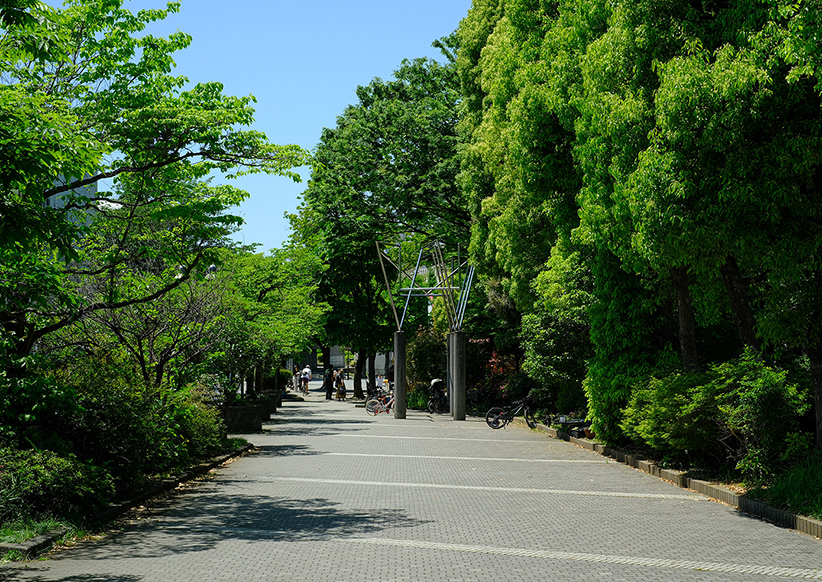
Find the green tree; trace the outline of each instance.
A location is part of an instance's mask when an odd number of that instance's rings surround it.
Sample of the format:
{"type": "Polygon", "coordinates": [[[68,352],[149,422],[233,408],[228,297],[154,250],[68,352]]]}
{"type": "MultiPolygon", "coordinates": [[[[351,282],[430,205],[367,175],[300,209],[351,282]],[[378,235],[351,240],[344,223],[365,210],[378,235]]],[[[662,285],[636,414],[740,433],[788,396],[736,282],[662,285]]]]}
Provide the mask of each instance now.
{"type": "Polygon", "coordinates": [[[287,356],[305,351],[321,330],[328,305],[316,300],[316,281],[324,268],[319,258],[299,248],[287,247],[273,250],[267,255],[252,253],[231,253],[226,255],[219,272],[226,272],[225,279],[228,290],[225,300],[227,333],[223,336],[210,356],[210,365],[224,375],[240,381],[253,370],[259,370],[258,378],[278,367],[287,356]]]}
{"type": "Polygon", "coordinates": [[[184,284],[192,275],[200,277],[228,235],[242,220],[225,212],[248,195],[233,187],[208,183],[212,173],[231,177],[255,171],[296,177],[289,169],[305,162],[308,155],[298,147],[272,145],[262,133],[247,128],[253,123],[253,97],[238,98],[224,95],[220,83],[200,84],[186,90],[188,79],[172,76],[172,53],[187,46],[191,37],[179,32],[165,38],[141,35],[147,24],[179,9],[179,3],[170,2],[164,10],[127,11],[120,1],[71,0],[60,10],[29,0],[6,3],[0,10],[0,193],[0,351],[3,373],[0,384],[3,400],[13,404],[4,410],[4,419],[17,427],[34,421],[44,406],[30,401],[46,402],[57,392],[28,377],[36,362],[31,349],[45,336],[95,313],[152,302],[184,284]],[[102,179],[113,179],[113,191],[100,193],[93,187],[102,179]],[[139,278],[147,270],[152,277],[139,278]]]}
{"type": "MultiPolygon", "coordinates": [[[[466,244],[470,218],[455,183],[457,138],[456,129],[457,79],[452,61],[442,64],[426,58],[403,62],[390,80],[375,79],[367,86],[357,88],[358,102],[346,108],[333,129],[325,129],[314,154],[311,177],[299,215],[291,217],[295,243],[321,256],[328,268],[321,274],[318,296],[332,307],[326,321],[324,342],[347,346],[359,353],[358,363],[391,345],[391,333],[396,329],[377,249],[407,241],[430,240],[466,244]]],[[[437,42],[447,59],[452,58],[453,38],[437,42]]],[[[398,280],[395,266],[386,264],[389,281],[398,280]]],[[[355,396],[361,388],[358,372],[354,381],[355,396]]]]}
{"type": "MultiPolygon", "coordinates": [[[[81,254],[81,242],[88,231],[88,212],[105,213],[111,204],[141,208],[149,206],[173,219],[175,214],[191,217],[197,212],[205,225],[225,227],[240,224],[240,218],[219,215],[247,195],[230,187],[214,187],[203,196],[203,179],[214,171],[231,176],[260,171],[291,175],[288,169],[305,161],[305,155],[297,146],[272,146],[262,133],[242,128],[253,123],[252,97],[238,98],[225,96],[219,83],[201,84],[183,91],[187,79],[171,75],[173,52],[186,47],[191,38],[180,32],[165,38],[138,35],[148,23],[179,9],[179,3],[170,3],[166,10],[146,10],[135,15],[121,7],[121,1],[107,3],[74,0],[58,11],[39,3],[27,3],[26,18],[5,19],[0,52],[3,56],[0,106],[6,119],[0,138],[2,156],[9,161],[0,172],[2,279],[0,292],[3,327],[21,355],[27,353],[38,338],[90,311],[118,307],[119,301],[109,298],[89,303],[63,283],[68,270],[81,271],[87,258],[81,254]],[[78,190],[104,179],[126,180],[130,187],[110,195],[78,190]],[[32,283],[21,290],[11,282],[19,275],[32,283]]],[[[149,300],[178,284],[174,278],[161,280],[136,300],[149,300]]],[[[118,269],[123,252],[96,257],[99,272],[118,269]]],[[[180,263],[188,276],[207,257],[194,251],[180,263]]],[[[152,253],[143,246],[132,244],[128,251],[152,253]]]]}

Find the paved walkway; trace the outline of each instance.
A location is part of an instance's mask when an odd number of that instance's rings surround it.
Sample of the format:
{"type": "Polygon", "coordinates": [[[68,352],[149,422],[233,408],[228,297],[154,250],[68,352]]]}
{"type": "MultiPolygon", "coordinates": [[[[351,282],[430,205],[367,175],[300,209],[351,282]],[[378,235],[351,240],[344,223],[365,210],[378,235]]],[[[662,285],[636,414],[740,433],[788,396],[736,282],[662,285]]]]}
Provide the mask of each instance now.
{"type": "Polygon", "coordinates": [[[569,444],[516,426],[493,432],[480,418],[459,422],[410,410],[405,421],[383,414],[373,418],[349,402],[324,401],[316,385],[307,403],[286,403],[262,434],[248,437],[260,450],[220,469],[214,479],[198,483],[160,504],[150,517],[104,539],[82,543],[47,560],[0,568],[0,580],[85,582],[190,581],[457,581],[559,580],[763,581],[796,578],[822,580],[822,541],[779,528],[569,444]]]}

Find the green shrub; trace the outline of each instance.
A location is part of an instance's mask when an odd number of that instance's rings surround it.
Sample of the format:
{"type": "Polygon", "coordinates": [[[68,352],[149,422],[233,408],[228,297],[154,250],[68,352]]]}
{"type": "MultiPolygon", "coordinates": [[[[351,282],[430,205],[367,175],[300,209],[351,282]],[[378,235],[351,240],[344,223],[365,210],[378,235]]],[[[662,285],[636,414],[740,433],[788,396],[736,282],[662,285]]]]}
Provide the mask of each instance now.
{"type": "Polygon", "coordinates": [[[430,396],[429,390],[430,388],[430,383],[416,382],[412,384],[409,384],[409,388],[407,392],[406,408],[417,410],[426,410],[430,396]]]}
{"type": "Polygon", "coordinates": [[[66,386],[58,382],[49,374],[43,371],[43,358],[36,355],[20,357],[15,354],[14,346],[8,337],[0,337],[0,446],[18,447],[27,446],[32,442],[39,445],[53,438],[51,424],[56,411],[69,409],[75,406],[75,398],[73,392],[66,386]]]}
{"type": "Polygon", "coordinates": [[[755,489],[750,492],[751,497],[762,499],[772,505],[797,513],[822,520],[822,453],[814,448],[808,452],[804,457],[776,477],[768,487],[755,489]]]}
{"type": "Polygon", "coordinates": [[[207,405],[205,395],[193,385],[178,393],[172,395],[172,406],[175,413],[174,421],[177,426],[177,440],[182,446],[178,450],[176,468],[182,468],[193,460],[197,460],[214,454],[220,450],[225,436],[219,411],[216,407],[207,405]]]}
{"type": "Polygon", "coordinates": [[[219,449],[222,436],[222,427],[216,407],[207,405],[208,395],[199,388],[189,388],[176,391],[166,388],[145,387],[138,378],[126,374],[115,366],[102,361],[93,372],[84,366],[77,366],[72,372],[71,377],[75,384],[79,409],[66,411],[59,419],[60,431],[64,439],[70,442],[78,458],[90,460],[107,469],[115,480],[118,494],[126,494],[140,487],[148,476],[165,474],[184,468],[193,461],[219,449]]]}
{"type": "Polygon", "coordinates": [[[748,350],[740,359],[714,366],[711,371],[712,379],[706,399],[715,399],[721,432],[720,440],[745,477],[754,482],[768,479],[781,464],[788,449],[789,436],[798,432],[798,418],[807,411],[810,405],[808,394],[796,385],[789,382],[787,371],[767,367],[753,351],[748,350]]]}
{"type": "Polygon", "coordinates": [[[708,453],[737,470],[750,483],[765,482],[793,457],[802,452],[802,438],[798,433],[798,418],[809,409],[808,393],[789,381],[787,372],[767,366],[755,352],[749,350],[740,358],[711,367],[706,374],[689,374],[675,373],[659,378],[652,377],[633,391],[620,426],[624,433],[666,455],[708,453]]]}
{"type": "Polygon", "coordinates": [[[718,436],[718,428],[713,419],[715,411],[701,405],[703,399],[698,395],[708,380],[707,375],[675,373],[661,378],[651,377],[646,384],[635,389],[627,406],[620,426],[626,435],[636,441],[640,441],[665,454],[675,453],[681,451],[699,451],[714,445],[718,436]]]}
{"type": "Polygon", "coordinates": [[[429,385],[432,378],[445,378],[447,362],[446,340],[432,328],[420,327],[414,337],[409,340],[407,348],[407,380],[409,384],[421,383],[429,385]]]}
{"type": "Polygon", "coordinates": [[[0,449],[0,521],[40,517],[49,515],[58,517],[79,518],[90,515],[110,500],[115,492],[112,477],[104,470],[90,463],[82,462],[72,455],[62,457],[50,451],[0,449]]]}

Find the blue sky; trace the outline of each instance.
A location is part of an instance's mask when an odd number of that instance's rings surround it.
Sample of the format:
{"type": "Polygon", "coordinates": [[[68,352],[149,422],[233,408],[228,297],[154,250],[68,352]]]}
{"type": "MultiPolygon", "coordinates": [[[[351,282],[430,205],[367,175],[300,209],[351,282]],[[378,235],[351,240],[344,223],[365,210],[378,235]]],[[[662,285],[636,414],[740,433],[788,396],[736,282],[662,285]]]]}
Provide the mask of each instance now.
{"type": "MultiPolygon", "coordinates": [[[[189,48],[176,54],[176,74],[188,77],[192,83],[214,81],[223,82],[226,94],[241,96],[252,94],[257,98],[255,129],[265,132],[272,143],[293,143],[313,151],[324,127],[333,127],[346,105],[356,102],[355,87],[368,84],[374,77],[389,78],[404,58],[442,57],[430,44],[455,30],[470,8],[471,0],[418,0],[414,1],[350,0],[346,2],[327,0],[219,0],[182,0],[182,9],[151,29],[152,34],[166,34],[180,29],[194,37],[189,48]]],[[[237,238],[246,243],[261,243],[261,252],[281,246],[288,236],[288,224],[282,214],[295,211],[309,175],[305,169],[303,184],[296,184],[285,178],[268,176],[248,176],[232,182],[252,195],[238,210],[247,222],[237,238]]],[[[133,11],[164,6],[163,0],[126,0],[123,6],[133,11]]]]}

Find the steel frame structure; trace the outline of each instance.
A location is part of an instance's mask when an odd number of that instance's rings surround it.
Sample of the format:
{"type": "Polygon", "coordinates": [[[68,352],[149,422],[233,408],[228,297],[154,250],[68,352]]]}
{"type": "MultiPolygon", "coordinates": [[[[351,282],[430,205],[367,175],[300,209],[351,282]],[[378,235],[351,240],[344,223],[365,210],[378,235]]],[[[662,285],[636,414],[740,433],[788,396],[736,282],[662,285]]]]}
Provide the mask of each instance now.
{"type": "Polygon", "coordinates": [[[395,263],[382,251],[377,243],[377,249],[398,332],[402,329],[412,297],[443,297],[451,333],[461,331],[474,276],[474,267],[461,259],[460,249],[458,247],[456,263],[452,260],[449,265],[445,260],[442,250],[445,245],[436,239],[422,246],[419,251],[414,270],[410,275],[411,281],[410,287],[402,288],[398,291],[404,295],[404,306],[400,318],[387,275],[384,261],[391,263],[399,272],[401,276],[410,274],[402,269],[402,255],[400,249],[399,265],[395,263]],[[430,252],[437,281],[436,287],[422,287],[416,285],[425,252],[430,252]]]}

